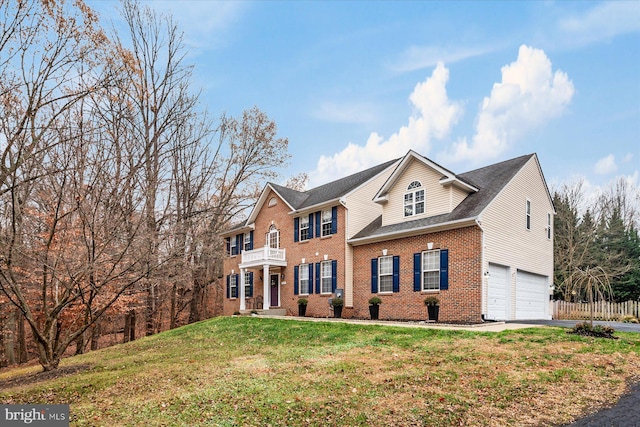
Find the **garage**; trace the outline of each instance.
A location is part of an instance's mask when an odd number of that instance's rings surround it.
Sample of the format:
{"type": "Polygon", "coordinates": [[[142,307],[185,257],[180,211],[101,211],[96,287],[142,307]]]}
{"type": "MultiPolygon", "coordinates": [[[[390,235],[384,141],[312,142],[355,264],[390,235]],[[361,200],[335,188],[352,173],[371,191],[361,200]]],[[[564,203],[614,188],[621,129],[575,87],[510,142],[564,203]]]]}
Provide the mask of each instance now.
{"type": "Polygon", "coordinates": [[[507,267],[495,264],[489,263],[489,272],[487,294],[487,310],[486,319],[491,320],[507,320],[507,292],[509,281],[509,268],[507,267]]]}
{"type": "Polygon", "coordinates": [[[518,269],[516,277],[516,306],[515,320],[541,319],[548,319],[549,293],[548,277],[519,270],[518,269]]]}

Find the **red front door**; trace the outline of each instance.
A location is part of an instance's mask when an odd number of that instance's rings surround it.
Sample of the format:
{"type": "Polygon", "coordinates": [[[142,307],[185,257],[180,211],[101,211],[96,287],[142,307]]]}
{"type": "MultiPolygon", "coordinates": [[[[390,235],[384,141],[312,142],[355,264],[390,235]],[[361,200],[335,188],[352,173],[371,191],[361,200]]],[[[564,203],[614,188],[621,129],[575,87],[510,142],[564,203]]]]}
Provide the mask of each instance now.
{"type": "Polygon", "coordinates": [[[270,295],[271,307],[277,307],[280,305],[279,300],[279,274],[271,274],[270,277],[270,295]]]}

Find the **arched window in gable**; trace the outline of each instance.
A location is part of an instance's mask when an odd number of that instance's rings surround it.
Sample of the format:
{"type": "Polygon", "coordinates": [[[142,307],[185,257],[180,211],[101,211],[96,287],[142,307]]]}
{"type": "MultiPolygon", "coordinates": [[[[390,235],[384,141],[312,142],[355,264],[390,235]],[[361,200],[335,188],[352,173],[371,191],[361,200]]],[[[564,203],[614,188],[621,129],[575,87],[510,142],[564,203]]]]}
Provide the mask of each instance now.
{"type": "Polygon", "coordinates": [[[420,181],[412,181],[407,188],[407,191],[404,195],[404,216],[407,217],[422,214],[425,212],[425,191],[420,181]]]}

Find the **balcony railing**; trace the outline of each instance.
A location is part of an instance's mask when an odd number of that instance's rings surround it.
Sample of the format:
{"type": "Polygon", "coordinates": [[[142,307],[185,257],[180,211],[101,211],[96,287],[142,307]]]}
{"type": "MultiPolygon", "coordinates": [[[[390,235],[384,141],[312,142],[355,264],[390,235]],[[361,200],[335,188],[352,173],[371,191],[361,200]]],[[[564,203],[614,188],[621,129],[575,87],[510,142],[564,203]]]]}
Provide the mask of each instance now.
{"type": "Polygon", "coordinates": [[[267,247],[263,247],[258,249],[247,251],[242,251],[242,264],[249,264],[272,263],[281,265],[286,263],[286,254],[285,249],[279,249],[267,247]]]}

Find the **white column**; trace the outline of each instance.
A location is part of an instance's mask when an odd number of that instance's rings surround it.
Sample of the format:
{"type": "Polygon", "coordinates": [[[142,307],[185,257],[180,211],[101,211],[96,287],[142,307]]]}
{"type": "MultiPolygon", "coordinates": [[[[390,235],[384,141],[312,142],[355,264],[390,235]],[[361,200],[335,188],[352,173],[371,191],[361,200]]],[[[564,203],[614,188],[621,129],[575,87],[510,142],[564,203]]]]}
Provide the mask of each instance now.
{"type": "Polygon", "coordinates": [[[240,280],[239,289],[240,295],[239,293],[240,303],[240,310],[246,310],[245,285],[246,287],[245,280],[245,275],[246,269],[241,268],[240,271],[240,280]]]}
{"type": "Polygon", "coordinates": [[[263,286],[264,292],[263,299],[264,297],[263,304],[263,309],[268,310],[271,304],[270,297],[270,286],[269,265],[265,263],[263,273],[263,286]]]}

